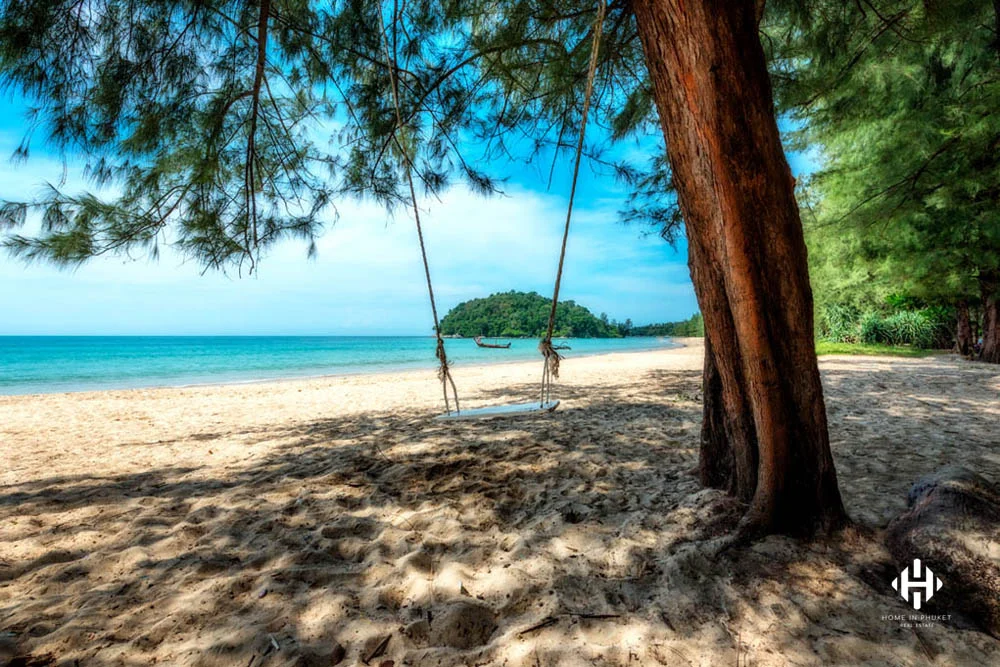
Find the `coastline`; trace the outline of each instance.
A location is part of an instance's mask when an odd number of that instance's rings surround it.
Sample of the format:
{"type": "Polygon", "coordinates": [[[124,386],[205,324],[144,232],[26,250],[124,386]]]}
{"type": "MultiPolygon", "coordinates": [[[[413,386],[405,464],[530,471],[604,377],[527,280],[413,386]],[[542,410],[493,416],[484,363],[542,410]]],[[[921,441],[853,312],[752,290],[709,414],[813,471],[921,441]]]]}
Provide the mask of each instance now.
{"type": "MultiPolygon", "coordinates": [[[[362,415],[407,415],[414,419],[424,420],[444,411],[441,388],[434,368],[395,372],[356,374],[243,383],[0,396],[0,422],[9,451],[6,470],[0,471],[0,485],[21,483],[27,470],[71,477],[83,472],[114,474],[115,458],[136,445],[144,451],[138,456],[153,467],[172,466],[198,470],[208,464],[199,443],[214,435],[223,440],[210,448],[211,464],[242,461],[272,449],[282,438],[263,443],[257,434],[309,424],[350,420],[362,415]],[[103,453],[94,457],[96,443],[103,453]]],[[[613,383],[613,378],[644,377],[652,371],[700,371],[704,352],[699,339],[691,339],[680,346],[650,351],[609,353],[571,359],[564,363],[554,394],[568,408],[586,399],[588,388],[613,383]]],[[[460,367],[455,373],[462,408],[535,400],[540,378],[539,360],[460,367]]]]}
{"type": "MultiPolygon", "coordinates": [[[[136,384],[110,387],[92,387],[46,391],[0,393],[0,399],[18,397],[35,397],[65,394],[78,394],[156,390],[161,389],[189,389],[203,387],[218,387],[335,379],[347,377],[395,375],[399,374],[436,372],[433,364],[420,362],[420,366],[406,364],[394,366],[387,364],[366,368],[362,366],[347,366],[336,372],[316,372],[308,371],[298,374],[251,378],[222,378],[191,382],[179,377],[176,381],[150,382],[140,381],[136,384]]],[[[623,355],[638,354],[683,348],[692,344],[701,344],[702,338],[648,336],[643,338],[668,340],[662,345],[657,347],[617,350],[583,351],[572,353],[568,360],[585,359],[610,355],[623,355]]],[[[477,360],[471,363],[465,360],[451,363],[454,369],[463,369],[535,363],[539,360],[520,359],[477,360]]]]}
{"type": "MultiPolygon", "coordinates": [[[[269,378],[170,385],[160,385],[134,388],[138,389],[157,389],[211,387],[222,387],[232,385],[249,385],[294,382],[302,380],[328,380],[347,377],[422,374],[436,371],[435,367],[403,367],[395,368],[386,367],[375,369],[269,378]]],[[[658,348],[613,351],[585,352],[575,355],[569,359],[586,359],[616,355],[648,354],[670,350],[678,350],[692,345],[692,341],[703,341],[703,338],[671,338],[671,344],[658,348]]],[[[465,362],[451,364],[453,369],[482,369],[500,366],[537,364],[541,361],[520,360],[479,361],[469,364],[465,362]]],[[[81,393],[71,391],[55,393],[81,393]]],[[[116,391],[114,390],[95,390],[99,391],[116,391]]]]}

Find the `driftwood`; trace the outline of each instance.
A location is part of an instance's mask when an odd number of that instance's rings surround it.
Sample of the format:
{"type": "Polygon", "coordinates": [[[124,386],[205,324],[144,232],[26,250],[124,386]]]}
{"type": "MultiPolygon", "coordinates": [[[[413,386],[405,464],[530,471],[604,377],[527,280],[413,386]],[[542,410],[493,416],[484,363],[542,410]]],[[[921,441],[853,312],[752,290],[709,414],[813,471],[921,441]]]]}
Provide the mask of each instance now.
{"type": "Polygon", "coordinates": [[[367,665],[372,661],[384,654],[389,644],[392,635],[390,634],[384,637],[380,642],[378,642],[370,652],[362,658],[362,662],[367,665]]]}
{"type": "Polygon", "coordinates": [[[588,613],[583,612],[567,612],[559,614],[550,615],[541,621],[517,633],[519,638],[555,624],[562,618],[576,618],[583,619],[600,620],[620,618],[622,616],[618,614],[588,613]]]}
{"type": "Polygon", "coordinates": [[[976,473],[957,466],[949,466],[916,481],[908,496],[908,509],[890,523],[887,532],[887,546],[902,569],[918,558],[936,574],[943,584],[921,611],[940,614],[955,614],[957,619],[970,621],[995,637],[1000,638],[1000,492],[993,483],[976,473]]]}

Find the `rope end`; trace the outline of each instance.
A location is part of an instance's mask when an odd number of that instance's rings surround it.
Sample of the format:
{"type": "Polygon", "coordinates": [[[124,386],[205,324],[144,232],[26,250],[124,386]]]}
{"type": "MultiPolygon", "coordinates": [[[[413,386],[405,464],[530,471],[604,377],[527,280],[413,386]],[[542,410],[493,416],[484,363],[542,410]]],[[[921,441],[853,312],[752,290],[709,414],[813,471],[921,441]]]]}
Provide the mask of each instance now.
{"type": "Polygon", "coordinates": [[[553,378],[558,378],[559,374],[559,368],[560,362],[563,357],[558,352],[553,345],[549,337],[545,337],[540,342],[538,348],[544,359],[549,371],[553,378]]]}

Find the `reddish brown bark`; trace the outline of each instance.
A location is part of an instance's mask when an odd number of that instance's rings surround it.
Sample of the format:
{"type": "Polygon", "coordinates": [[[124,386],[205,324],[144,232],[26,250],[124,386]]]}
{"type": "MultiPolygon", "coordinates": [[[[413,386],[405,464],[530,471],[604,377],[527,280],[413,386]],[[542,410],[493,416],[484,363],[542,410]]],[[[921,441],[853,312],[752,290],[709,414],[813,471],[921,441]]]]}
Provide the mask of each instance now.
{"type": "Polygon", "coordinates": [[[972,352],[974,344],[969,311],[968,302],[963,300],[956,305],[956,344],[955,351],[962,356],[969,356],[972,352]]]}
{"type": "Polygon", "coordinates": [[[993,272],[985,272],[980,278],[980,284],[983,303],[983,343],[979,357],[980,361],[1000,364],[1000,274],[993,272]]]}
{"type": "MultiPolygon", "coordinates": [[[[702,483],[707,486],[724,489],[746,503],[751,501],[757,485],[757,445],[752,414],[743,387],[742,369],[737,365],[716,362],[716,351],[733,350],[737,344],[734,326],[730,317],[721,328],[711,331],[706,326],[703,380],[703,419],[699,457],[699,470],[702,483]]],[[[689,264],[702,312],[708,307],[725,319],[729,312],[724,304],[725,290],[721,273],[709,271],[697,258],[698,248],[696,244],[689,243],[689,264]]]]}
{"type": "Polygon", "coordinates": [[[706,482],[725,486],[751,503],[740,528],[746,535],[770,531],[805,533],[839,526],[845,519],[829,444],[824,403],[813,341],[812,300],[802,228],[793,191],[794,183],[780,143],[765,58],[758,38],[755,1],[669,0],[634,0],[635,11],[689,241],[693,281],[703,314],[710,349],[706,363],[702,474],[706,482]]]}

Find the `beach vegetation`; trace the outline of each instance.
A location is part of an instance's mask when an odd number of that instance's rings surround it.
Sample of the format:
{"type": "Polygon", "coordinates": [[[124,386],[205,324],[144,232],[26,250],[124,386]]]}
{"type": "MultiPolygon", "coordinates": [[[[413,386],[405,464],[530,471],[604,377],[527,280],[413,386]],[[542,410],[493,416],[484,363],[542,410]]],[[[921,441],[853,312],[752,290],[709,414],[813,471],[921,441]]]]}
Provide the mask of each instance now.
{"type": "Polygon", "coordinates": [[[832,304],[823,309],[817,320],[819,339],[829,342],[854,344],[852,343],[895,345],[904,345],[925,349],[946,349],[951,347],[953,331],[951,325],[954,320],[954,309],[945,307],[901,308],[885,303],[882,308],[861,311],[854,307],[841,304],[832,304]]]}
{"type": "MultiPolygon", "coordinates": [[[[823,337],[842,341],[834,311],[841,306],[865,316],[865,342],[905,341],[913,345],[955,347],[957,352],[1000,363],[1000,156],[1000,82],[996,75],[1000,59],[1000,5],[970,0],[930,3],[896,0],[858,4],[813,0],[803,3],[775,3],[765,23],[779,109],[790,118],[789,145],[811,152],[820,168],[798,184],[810,255],[810,269],[823,337]],[[935,317],[917,318],[905,300],[950,313],[943,341],[935,317]]],[[[855,318],[843,333],[855,335],[855,318]]]]}
{"type": "Polygon", "coordinates": [[[633,327],[629,335],[640,336],[662,336],[685,337],[703,337],[705,333],[704,320],[700,313],[696,313],[687,319],[679,321],[633,327]]]}

